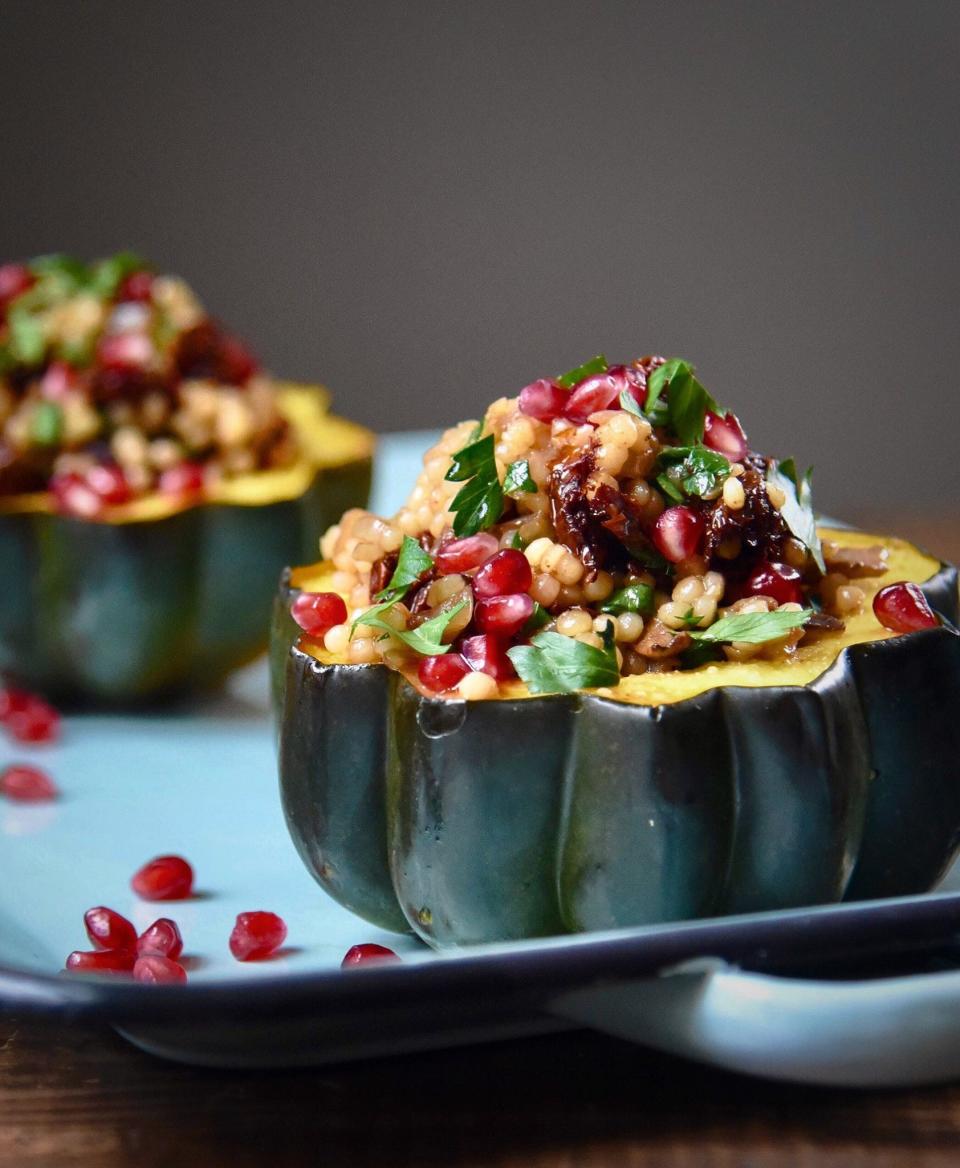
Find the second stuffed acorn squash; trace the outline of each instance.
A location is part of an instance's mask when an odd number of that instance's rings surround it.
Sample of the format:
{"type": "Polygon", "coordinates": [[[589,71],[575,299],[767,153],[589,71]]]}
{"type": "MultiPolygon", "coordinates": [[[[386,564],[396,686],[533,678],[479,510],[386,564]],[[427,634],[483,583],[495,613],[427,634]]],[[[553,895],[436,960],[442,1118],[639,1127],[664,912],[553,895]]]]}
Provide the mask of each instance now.
{"type": "MultiPolygon", "coordinates": [[[[469,531],[457,530],[465,498],[476,520],[479,427],[454,430],[431,452],[406,508],[390,521],[352,513],[323,542],[330,562],[288,572],[275,606],[273,668],[279,718],[281,787],[287,823],[305,865],[328,892],[354,912],[385,928],[412,930],[437,947],[916,892],[931,888],[953,858],[960,840],[960,636],[957,632],[957,572],[898,539],[812,526],[807,482],[751,455],[737,421],[706,406],[699,431],[676,434],[682,418],[656,413],[648,393],[639,395],[647,424],[621,425],[609,400],[578,418],[576,386],[537,382],[516,400],[491,406],[482,425],[493,434],[487,513],[469,531]],[[613,455],[595,492],[589,482],[617,434],[630,432],[652,444],[627,491],[613,455]],[[473,469],[473,493],[455,495],[439,482],[446,465],[447,481],[473,469]],[[636,501],[650,502],[652,488],[635,486],[640,477],[667,497],[644,518],[636,501]],[[524,433],[524,471],[517,471],[512,427],[524,433]],[[671,478],[680,436],[691,465],[671,478]],[[532,570],[525,575],[516,550],[523,545],[532,570]],[[550,497],[548,514],[534,502],[537,490],[550,497]],[[535,461],[540,447],[552,452],[545,468],[535,461]],[[676,485],[684,502],[666,508],[676,485]],[[526,490],[509,495],[526,471],[526,490]]],[[[695,391],[675,381],[658,389],[686,403],[695,391]]],[[[622,367],[605,373],[621,393],[622,367]]]]}

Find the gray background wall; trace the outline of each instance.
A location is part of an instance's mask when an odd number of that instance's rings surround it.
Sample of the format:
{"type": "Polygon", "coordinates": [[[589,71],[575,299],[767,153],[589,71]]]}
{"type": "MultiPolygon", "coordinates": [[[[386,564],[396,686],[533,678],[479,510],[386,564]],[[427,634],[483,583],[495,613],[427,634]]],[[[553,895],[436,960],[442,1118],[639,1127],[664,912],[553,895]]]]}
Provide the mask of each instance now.
{"type": "Polygon", "coordinates": [[[957,494],[960,193],[960,3],[572,3],[324,3],[63,3],[5,0],[0,85],[0,255],[11,258],[59,248],[90,256],[130,245],[189,277],[216,312],[237,327],[276,371],[330,383],[342,409],[381,430],[426,426],[476,414],[481,403],[601,351],[621,359],[652,350],[694,359],[706,384],[740,412],[757,447],[816,463],[819,505],[836,510],[891,503],[921,506],[957,494]]]}

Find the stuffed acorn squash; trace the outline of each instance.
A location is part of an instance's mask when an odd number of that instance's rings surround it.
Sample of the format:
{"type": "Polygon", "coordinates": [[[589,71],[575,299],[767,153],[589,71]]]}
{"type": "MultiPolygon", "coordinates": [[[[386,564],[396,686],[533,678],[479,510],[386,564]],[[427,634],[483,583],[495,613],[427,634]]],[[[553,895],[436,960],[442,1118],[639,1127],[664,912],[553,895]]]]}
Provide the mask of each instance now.
{"type": "Polygon", "coordinates": [[[56,695],[114,701],[138,700],[183,687],[213,684],[264,649],[276,571],[293,556],[302,556],[343,509],[367,500],[373,441],[367,430],[329,414],[324,389],[280,383],[261,373],[246,348],[207,315],[183,280],[151,273],[137,257],[125,253],[89,266],[58,255],[0,269],[0,673],[23,685],[56,695]]]}
{"type": "Polygon", "coordinates": [[[737,418],[716,404],[685,361],[650,358],[613,368],[600,358],[562,378],[540,381],[492,405],[481,422],[455,427],[428,454],[406,506],[391,520],[352,510],[324,537],[324,563],[286,573],[275,608],[273,667],[279,715],[281,787],[287,823],[304,862],[326,891],[381,927],[415,930],[430,945],[443,946],[922,891],[934,885],[960,843],[960,645],[956,571],[898,539],[815,525],[808,474],[752,451],[737,418]]]}

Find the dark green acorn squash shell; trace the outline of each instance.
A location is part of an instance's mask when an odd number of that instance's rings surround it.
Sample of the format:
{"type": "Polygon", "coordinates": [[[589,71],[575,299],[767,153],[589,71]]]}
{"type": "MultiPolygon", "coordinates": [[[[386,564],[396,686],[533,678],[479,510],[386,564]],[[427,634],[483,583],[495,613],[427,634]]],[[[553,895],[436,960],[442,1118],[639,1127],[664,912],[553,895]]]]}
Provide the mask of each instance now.
{"type": "Polygon", "coordinates": [[[128,704],[195,687],[210,687],[263,651],[269,640],[269,616],[279,570],[294,557],[315,556],[320,534],[348,508],[365,505],[369,492],[372,462],[368,448],[366,455],[319,467],[306,491],[296,496],[250,505],[209,501],[157,518],[116,523],[86,521],[45,511],[0,511],[0,674],[16,683],[58,699],[128,704]]]}
{"type": "MultiPolygon", "coordinates": [[[[832,666],[807,686],[716,688],[673,704],[650,708],[587,694],[463,703],[423,697],[400,674],[381,666],[325,665],[296,646],[288,575],[275,605],[273,675],[279,717],[281,793],[288,827],[306,867],[335,899],[378,926],[414,932],[439,947],[920,892],[933,886],[957,853],[960,835],[960,634],[949,626],[845,648],[832,666]]],[[[935,608],[952,623],[957,621],[957,572],[946,565],[922,587],[935,608]]]]}

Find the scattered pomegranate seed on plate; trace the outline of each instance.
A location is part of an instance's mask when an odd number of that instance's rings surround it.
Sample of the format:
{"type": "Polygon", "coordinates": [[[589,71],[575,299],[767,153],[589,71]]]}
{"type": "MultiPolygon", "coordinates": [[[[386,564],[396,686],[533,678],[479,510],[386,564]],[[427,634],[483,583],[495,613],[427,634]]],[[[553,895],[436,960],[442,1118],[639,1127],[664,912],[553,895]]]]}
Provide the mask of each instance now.
{"type": "Polygon", "coordinates": [[[362,943],[352,946],[346,953],[341,963],[341,968],[348,968],[368,964],[400,962],[401,958],[392,950],[384,946],[373,943],[362,943]]]}
{"type": "Polygon", "coordinates": [[[153,901],[180,900],[189,897],[192,891],[194,875],[192,867],[184,858],[174,855],[166,855],[155,858],[144,865],[135,873],[131,880],[131,887],[143,899],[153,901]]]}
{"type": "Polygon", "coordinates": [[[166,957],[175,961],[182,953],[183,942],[179,927],[171,918],[158,918],[136,939],[136,951],[139,956],[149,955],[166,957]]]}
{"type": "Polygon", "coordinates": [[[273,954],[283,943],[287,936],[287,927],[283,919],[273,912],[259,910],[237,914],[236,922],[229,938],[229,948],[234,957],[239,961],[261,960],[273,954]]]}
{"type": "Polygon", "coordinates": [[[104,906],[97,906],[87,910],[84,915],[84,923],[88,937],[97,950],[133,950],[137,943],[136,930],[131,922],[116,911],[104,906]]]}
{"type": "Polygon", "coordinates": [[[44,802],[56,799],[59,794],[59,789],[47,773],[36,767],[25,765],[16,765],[6,768],[0,775],[0,793],[10,799],[19,802],[44,802]]]}
{"type": "Polygon", "coordinates": [[[60,718],[56,710],[43,699],[27,692],[13,689],[0,690],[0,721],[16,741],[33,744],[50,743],[59,738],[60,718]]]}
{"type": "Polygon", "coordinates": [[[873,610],[878,620],[885,628],[900,634],[938,627],[939,621],[918,585],[907,582],[898,582],[885,587],[876,594],[873,601],[873,610]]]}
{"type": "Polygon", "coordinates": [[[133,976],[136,981],[151,984],[182,984],[187,982],[187,974],[182,965],[170,958],[157,954],[147,954],[137,958],[133,966],[133,976]]]}
{"type": "Polygon", "coordinates": [[[128,974],[132,972],[136,958],[133,950],[115,950],[75,951],[69,954],[65,965],[66,971],[74,973],[83,973],[128,974]]]}

